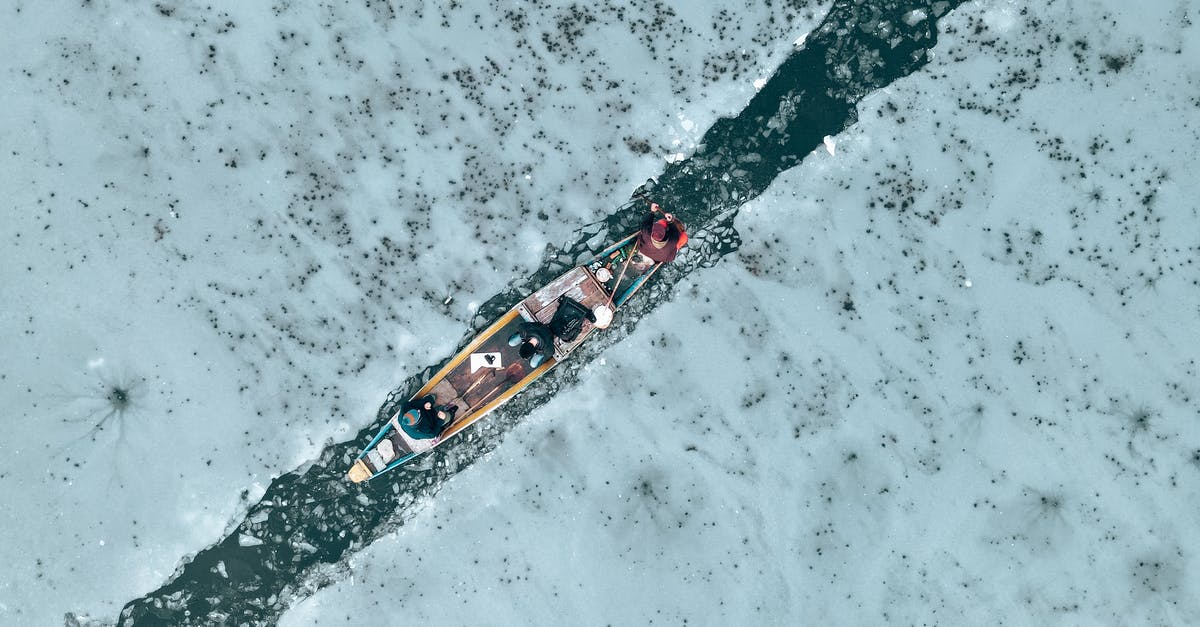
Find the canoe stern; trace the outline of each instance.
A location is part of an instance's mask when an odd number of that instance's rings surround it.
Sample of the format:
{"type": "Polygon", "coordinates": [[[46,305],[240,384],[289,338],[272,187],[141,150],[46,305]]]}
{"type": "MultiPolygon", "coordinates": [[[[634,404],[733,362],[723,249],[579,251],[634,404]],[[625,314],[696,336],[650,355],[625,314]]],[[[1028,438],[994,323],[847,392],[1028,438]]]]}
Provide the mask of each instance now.
{"type": "Polygon", "coordinates": [[[357,459],[347,474],[347,478],[354,483],[361,483],[371,478],[374,473],[370,470],[363,459],[357,459]]]}

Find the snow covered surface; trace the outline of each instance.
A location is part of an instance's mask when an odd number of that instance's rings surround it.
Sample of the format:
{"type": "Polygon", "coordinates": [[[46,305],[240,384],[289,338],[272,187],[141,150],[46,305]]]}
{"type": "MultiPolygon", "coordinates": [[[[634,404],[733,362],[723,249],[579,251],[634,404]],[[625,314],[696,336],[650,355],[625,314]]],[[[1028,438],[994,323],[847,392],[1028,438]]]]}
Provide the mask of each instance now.
{"type": "MultiPolygon", "coordinates": [[[[1200,17],[1191,3],[1059,2],[1047,7],[999,0],[967,3],[946,19],[932,64],[864,101],[858,124],[816,151],[738,215],[744,246],[715,268],[695,271],[633,335],[587,367],[588,377],[529,416],[490,456],[460,473],[399,529],[351,559],[351,576],[297,604],[283,624],[324,624],[388,610],[430,623],[681,623],[1195,624],[1200,621],[1200,388],[1200,222],[1193,159],[1200,146],[1200,17]]],[[[1,444],[0,624],[52,624],[69,611],[103,618],[163,582],[188,555],[219,539],[271,480],[366,424],[392,384],[452,352],[478,303],[537,266],[547,245],[557,246],[693,145],[716,117],[735,113],[824,9],[748,8],[735,3],[556,5],[507,9],[469,1],[451,10],[340,6],[15,2],[3,7],[0,189],[6,190],[0,292],[0,391],[7,433],[1,444]]]]}

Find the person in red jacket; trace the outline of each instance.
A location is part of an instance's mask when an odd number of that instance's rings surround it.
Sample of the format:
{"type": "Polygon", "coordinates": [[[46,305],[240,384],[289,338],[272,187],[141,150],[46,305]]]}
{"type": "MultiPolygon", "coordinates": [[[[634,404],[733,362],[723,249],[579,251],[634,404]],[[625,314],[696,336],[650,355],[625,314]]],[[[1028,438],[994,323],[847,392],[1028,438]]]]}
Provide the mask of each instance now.
{"type": "Polygon", "coordinates": [[[654,261],[660,263],[666,263],[674,260],[679,250],[687,243],[688,239],[684,225],[672,213],[663,212],[660,206],[656,203],[651,203],[650,207],[651,211],[643,220],[639,234],[637,250],[654,261]]]}

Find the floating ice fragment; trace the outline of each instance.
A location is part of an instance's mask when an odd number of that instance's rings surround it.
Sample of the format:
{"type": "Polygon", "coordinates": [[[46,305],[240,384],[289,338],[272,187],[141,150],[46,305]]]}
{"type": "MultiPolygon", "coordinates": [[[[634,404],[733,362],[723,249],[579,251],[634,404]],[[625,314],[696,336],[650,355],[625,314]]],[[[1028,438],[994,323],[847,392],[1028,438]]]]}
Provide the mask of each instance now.
{"type": "Polygon", "coordinates": [[[247,534],[239,534],[238,541],[240,546],[245,547],[250,547],[262,545],[263,541],[247,534]]]}
{"type": "Polygon", "coordinates": [[[299,549],[309,553],[313,553],[317,552],[317,548],[308,542],[301,541],[299,542],[294,542],[293,546],[299,549]]]}
{"type": "Polygon", "coordinates": [[[219,561],[216,567],[219,574],[224,578],[228,579],[228,576],[225,564],[224,564],[223,560],[219,561]]]}
{"type": "Polygon", "coordinates": [[[826,149],[831,156],[835,156],[836,146],[834,140],[831,136],[826,135],[823,139],[823,142],[826,149]]]}
{"type": "Polygon", "coordinates": [[[909,26],[914,26],[927,18],[927,13],[922,9],[915,9],[905,14],[902,19],[909,26]]]}

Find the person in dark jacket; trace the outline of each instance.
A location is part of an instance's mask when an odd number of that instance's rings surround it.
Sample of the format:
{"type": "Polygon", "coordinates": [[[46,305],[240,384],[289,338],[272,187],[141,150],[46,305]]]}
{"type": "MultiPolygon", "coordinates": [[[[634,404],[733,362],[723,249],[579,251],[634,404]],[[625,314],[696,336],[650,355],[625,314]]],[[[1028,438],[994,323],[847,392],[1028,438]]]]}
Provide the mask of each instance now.
{"type": "Polygon", "coordinates": [[[656,203],[650,203],[651,213],[644,218],[639,232],[637,250],[657,263],[666,263],[674,260],[679,250],[685,245],[688,239],[684,225],[671,213],[663,212],[660,206],[656,203]]]}
{"type": "Polygon", "coordinates": [[[509,346],[516,346],[520,345],[519,354],[523,359],[529,359],[531,367],[536,368],[554,353],[553,336],[548,327],[540,322],[527,322],[520,324],[518,332],[509,337],[508,342],[509,346]]]}
{"type": "Polygon", "coordinates": [[[415,439],[430,439],[438,436],[454,421],[457,405],[443,405],[435,406],[436,397],[431,394],[420,399],[403,414],[400,421],[402,427],[409,436],[415,439]]]}

